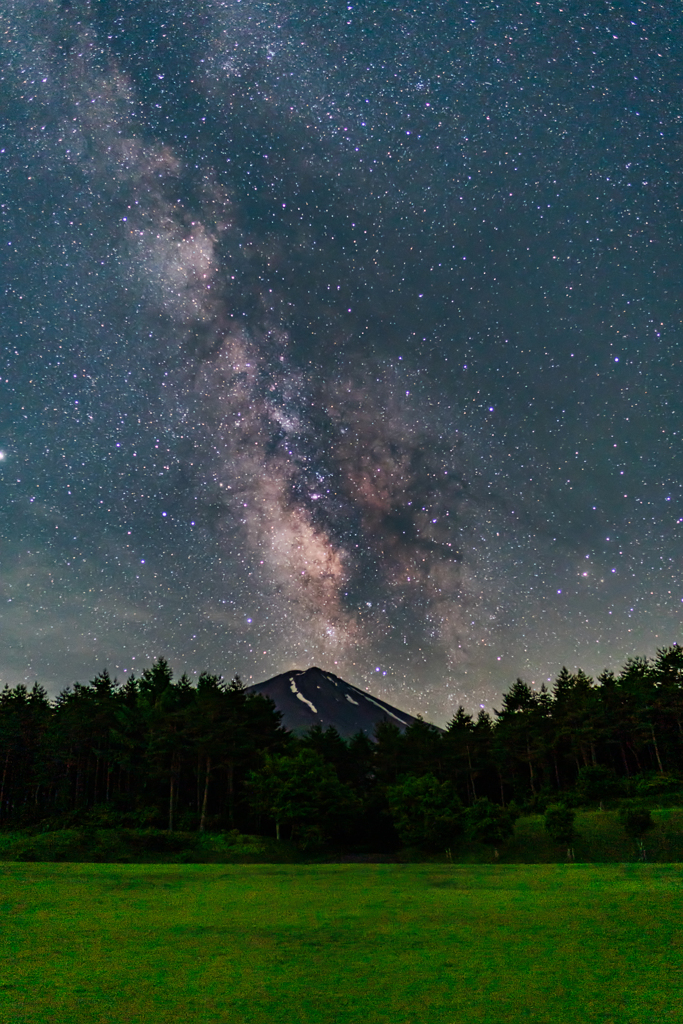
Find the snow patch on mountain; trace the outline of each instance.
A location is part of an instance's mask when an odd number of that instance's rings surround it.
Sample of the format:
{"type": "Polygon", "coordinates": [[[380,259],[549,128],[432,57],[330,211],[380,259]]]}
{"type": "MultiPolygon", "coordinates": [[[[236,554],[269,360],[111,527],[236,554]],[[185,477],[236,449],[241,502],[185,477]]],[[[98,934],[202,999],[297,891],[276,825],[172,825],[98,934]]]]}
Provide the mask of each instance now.
{"type": "Polygon", "coordinates": [[[313,712],[317,715],[317,710],[315,706],[299,691],[297,687],[294,679],[290,676],[290,687],[292,692],[296,695],[299,700],[308,705],[313,712]]]}

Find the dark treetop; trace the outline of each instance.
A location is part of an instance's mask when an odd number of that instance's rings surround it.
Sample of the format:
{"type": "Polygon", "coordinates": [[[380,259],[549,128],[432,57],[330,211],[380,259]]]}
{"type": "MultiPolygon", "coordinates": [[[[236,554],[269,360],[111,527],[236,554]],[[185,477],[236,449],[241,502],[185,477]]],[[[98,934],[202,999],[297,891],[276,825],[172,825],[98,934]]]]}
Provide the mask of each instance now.
{"type": "MultiPolygon", "coordinates": [[[[604,671],[596,682],[584,673],[561,670],[552,689],[535,689],[518,679],[504,695],[494,718],[482,709],[476,719],[460,707],[444,731],[418,718],[404,728],[391,715],[377,723],[371,736],[361,730],[347,739],[318,722],[298,736],[284,729],[275,703],[256,687],[244,688],[238,678],[227,684],[218,676],[203,672],[195,685],[185,675],[176,681],[163,658],[120,686],[104,672],[86,685],[77,684],[50,702],[41,687],[0,690],[0,828],[34,824],[47,829],[68,826],[113,827],[149,825],[181,830],[238,828],[244,831],[272,831],[273,820],[284,822],[304,841],[337,837],[339,842],[376,844],[376,850],[397,841],[392,824],[408,838],[420,822],[424,842],[449,844],[443,832],[456,829],[460,805],[473,808],[470,823],[488,821],[507,827],[499,812],[514,799],[517,807],[534,811],[564,801],[581,804],[625,798],[682,800],[683,790],[683,654],[679,646],[661,649],[655,659],[629,659],[618,675],[604,671]]],[[[335,715],[334,696],[357,712],[368,695],[336,677],[313,669],[268,681],[277,699],[279,682],[289,683],[289,697],[300,704],[290,685],[335,715]]]]}

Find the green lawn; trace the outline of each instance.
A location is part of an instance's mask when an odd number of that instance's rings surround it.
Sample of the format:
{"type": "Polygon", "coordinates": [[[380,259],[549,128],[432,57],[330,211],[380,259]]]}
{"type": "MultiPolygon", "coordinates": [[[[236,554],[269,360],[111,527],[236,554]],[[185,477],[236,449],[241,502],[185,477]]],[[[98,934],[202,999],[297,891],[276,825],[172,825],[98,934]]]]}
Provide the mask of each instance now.
{"type": "Polygon", "coordinates": [[[660,1024],[683,1021],[683,870],[681,865],[153,865],[0,863],[0,1022],[10,1024],[346,1024],[500,1024],[507,1021],[540,1024],[660,1024]]]}

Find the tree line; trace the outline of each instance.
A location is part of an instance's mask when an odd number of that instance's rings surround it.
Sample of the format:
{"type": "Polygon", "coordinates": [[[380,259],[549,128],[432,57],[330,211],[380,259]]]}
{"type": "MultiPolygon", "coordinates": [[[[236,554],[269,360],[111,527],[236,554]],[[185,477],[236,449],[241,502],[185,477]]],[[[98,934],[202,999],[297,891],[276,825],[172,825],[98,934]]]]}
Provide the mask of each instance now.
{"type": "Polygon", "coordinates": [[[552,688],[535,689],[519,678],[502,697],[500,710],[470,715],[461,706],[444,731],[420,719],[402,733],[390,722],[381,722],[372,738],[360,733],[346,741],[333,729],[314,728],[298,737],[284,729],[273,701],[244,687],[240,680],[204,673],[194,683],[185,675],[176,680],[165,658],[120,684],[105,671],[86,684],[75,684],[50,700],[41,685],[7,687],[0,694],[0,827],[164,828],[168,830],[237,830],[294,839],[303,847],[331,841],[345,846],[391,849],[402,843],[443,849],[465,832],[495,846],[511,832],[514,814],[654,793],[683,787],[683,648],[675,645],[659,650],[654,658],[630,658],[618,674],[607,670],[596,679],[562,668],[552,688]]]}

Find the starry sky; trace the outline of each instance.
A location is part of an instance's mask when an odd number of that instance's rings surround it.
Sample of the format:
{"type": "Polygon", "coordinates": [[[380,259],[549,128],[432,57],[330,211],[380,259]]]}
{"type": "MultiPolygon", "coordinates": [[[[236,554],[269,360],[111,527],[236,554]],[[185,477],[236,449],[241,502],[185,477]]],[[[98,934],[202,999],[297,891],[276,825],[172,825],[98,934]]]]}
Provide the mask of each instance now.
{"type": "Polygon", "coordinates": [[[678,4],[662,3],[326,0],[0,0],[0,683],[41,682],[51,694],[106,667],[121,680],[162,653],[178,673],[207,669],[256,682],[289,668],[317,664],[401,707],[444,725],[458,707],[492,707],[516,677],[547,684],[564,664],[594,673],[679,639],[683,604],[681,204],[682,49],[678,4]]]}

